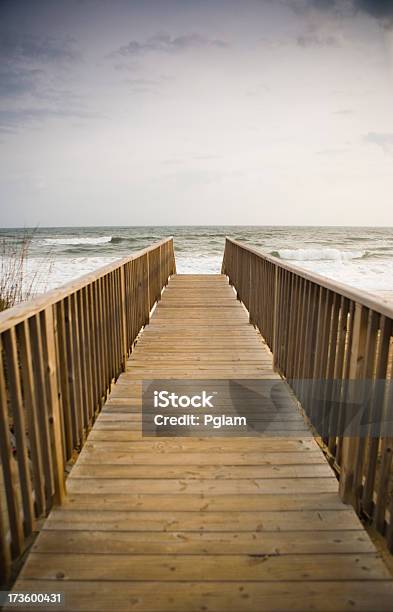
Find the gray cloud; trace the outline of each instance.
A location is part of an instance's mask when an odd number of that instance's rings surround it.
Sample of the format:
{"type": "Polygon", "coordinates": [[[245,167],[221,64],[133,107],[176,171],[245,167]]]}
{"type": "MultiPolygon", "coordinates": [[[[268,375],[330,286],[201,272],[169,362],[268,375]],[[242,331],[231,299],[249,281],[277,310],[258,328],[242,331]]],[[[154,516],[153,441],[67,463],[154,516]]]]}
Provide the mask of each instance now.
{"type": "Polygon", "coordinates": [[[389,18],[393,17],[393,4],[392,0],[354,0],[355,7],[377,18],[389,18]]]}
{"type": "Polygon", "coordinates": [[[45,73],[39,69],[30,69],[15,67],[10,64],[2,66],[4,67],[0,67],[0,97],[12,97],[27,93],[31,93],[36,90],[37,80],[45,73]]]}
{"type": "Polygon", "coordinates": [[[332,35],[323,35],[316,33],[310,32],[297,36],[297,42],[298,46],[305,48],[314,47],[330,47],[339,46],[340,42],[338,38],[332,35]]]}
{"type": "Polygon", "coordinates": [[[42,62],[63,61],[73,61],[79,56],[74,47],[75,40],[71,38],[57,39],[50,37],[45,37],[29,34],[24,34],[13,31],[0,31],[0,58],[5,59],[20,60],[18,61],[34,60],[42,62]]]}
{"type": "Polygon", "coordinates": [[[131,56],[148,52],[173,52],[182,51],[193,48],[216,47],[226,47],[227,43],[221,40],[210,39],[196,33],[187,34],[176,37],[172,37],[165,33],[159,33],[154,36],[149,38],[145,41],[141,42],[134,40],[130,41],[127,45],[121,46],[115,53],[115,55],[127,56],[131,56]]]}
{"type": "Polygon", "coordinates": [[[63,87],[58,76],[65,71],[69,72],[69,66],[81,56],[75,51],[73,38],[69,37],[57,38],[19,32],[10,30],[0,30],[0,99],[2,103],[2,109],[0,113],[0,126],[2,134],[11,134],[17,132],[19,128],[29,124],[40,125],[48,118],[63,117],[84,119],[93,116],[83,106],[77,96],[63,87]]]}
{"type": "Polygon", "coordinates": [[[151,79],[137,78],[132,79],[128,79],[124,82],[129,85],[131,90],[137,93],[140,93],[150,91],[155,91],[160,86],[160,82],[156,80],[151,79]]]}
{"type": "Polygon", "coordinates": [[[10,126],[5,126],[1,125],[1,119],[0,122],[0,134],[7,135],[13,134],[16,132],[15,128],[14,128],[10,126]]]}
{"type": "Polygon", "coordinates": [[[304,48],[315,47],[336,47],[340,46],[342,40],[336,32],[327,31],[325,23],[319,23],[319,20],[313,20],[313,23],[308,23],[303,32],[298,35],[296,41],[297,45],[304,48]]]}
{"type": "Polygon", "coordinates": [[[377,19],[382,20],[393,18],[393,4],[392,0],[281,0],[282,4],[292,9],[297,14],[303,14],[311,9],[335,13],[339,16],[346,15],[352,15],[357,12],[363,12],[377,19]]]}
{"type": "Polygon", "coordinates": [[[2,108],[0,110],[0,131],[4,134],[11,134],[28,124],[41,125],[48,118],[70,118],[87,119],[97,117],[97,113],[91,112],[86,106],[82,98],[71,90],[56,86],[46,71],[39,69],[30,69],[13,65],[11,61],[3,67],[0,65],[0,100],[2,108]]]}
{"type": "Polygon", "coordinates": [[[0,31],[0,98],[16,98],[28,94],[40,98],[53,96],[53,87],[51,83],[58,68],[67,64],[79,57],[73,47],[73,39],[67,38],[59,40],[52,37],[45,37],[8,30],[0,31]]]}
{"type": "Polygon", "coordinates": [[[384,133],[370,132],[362,138],[366,144],[372,144],[376,145],[382,149],[384,153],[389,154],[393,153],[393,133],[384,133]]]}
{"type": "Polygon", "coordinates": [[[313,8],[318,9],[323,11],[326,10],[335,9],[339,3],[334,0],[309,0],[309,5],[313,8]]]}
{"type": "Polygon", "coordinates": [[[0,132],[9,135],[17,133],[19,129],[29,125],[41,127],[44,122],[49,119],[83,119],[81,120],[98,118],[102,115],[85,110],[60,108],[42,108],[0,109],[0,132]]]}
{"type": "Polygon", "coordinates": [[[336,4],[335,0],[280,0],[281,4],[289,8],[296,14],[302,15],[307,12],[311,9],[315,9],[323,11],[328,11],[336,8],[336,4]]]}
{"type": "Polygon", "coordinates": [[[324,10],[325,10],[335,6],[338,3],[334,0],[313,0],[313,5],[317,8],[324,10]]]}
{"type": "Polygon", "coordinates": [[[130,85],[135,86],[155,86],[159,84],[158,80],[140,78],[136,78],[134,79],[130,79],[127,81],[130,85]]]}
{"type": "Polygon", "coordinates": [[[159,77],[157,79],[147,78],[130,78],[123,80],[124,84],[128,87],[128,91],[133,94],[156,93],[162,92],[163,88],[166,83],[166,79],[159,77]]]}

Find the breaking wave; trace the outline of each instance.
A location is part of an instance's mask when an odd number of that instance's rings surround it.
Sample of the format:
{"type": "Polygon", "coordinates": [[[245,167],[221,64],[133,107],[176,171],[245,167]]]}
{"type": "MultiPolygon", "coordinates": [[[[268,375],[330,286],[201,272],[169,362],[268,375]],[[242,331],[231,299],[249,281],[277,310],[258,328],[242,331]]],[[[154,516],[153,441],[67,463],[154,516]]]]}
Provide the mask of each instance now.
{"type": "Polygon", "coordinates": [[[346,261],[354,259],[360,259],[366,257],[367,255],[366,251],[355,250],[347,251],[331,248],[326,248],[322,249],[281,249],[276,251],[272,251],[271,255],[287,260],[302,261],[346,261]]]}
{"type": "Polygon", "coordinates": [[[97,245],[109,243],[112,241],[112,236],[104,236],[102,237],[97,237],[91,238],[87,237],[61,238],[50,238],[44,239],[44,244],[57,245],[97,245]]]}

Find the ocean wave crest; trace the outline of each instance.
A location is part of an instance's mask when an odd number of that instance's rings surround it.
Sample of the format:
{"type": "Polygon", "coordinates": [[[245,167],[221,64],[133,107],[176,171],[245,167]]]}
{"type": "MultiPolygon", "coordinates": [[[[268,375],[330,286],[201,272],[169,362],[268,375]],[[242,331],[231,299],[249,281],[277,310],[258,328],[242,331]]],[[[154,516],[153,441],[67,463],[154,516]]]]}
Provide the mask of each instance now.
{"type": "Polygon", "coordinates": [[[44,239],[44,243],[52,245],[97,245],[109,243],[112,241],[112,236],[104,236],[102,237],[81,237],[65,238],[61,237],[57,238],[50,238],[44,239]]]}
{"type": "Polygon", "coordinates": [[[320,249],[282,249],[271,252],[271,255],[287,260],[300,261],[321,261],[325,260],[330,261],[346,261],[354,259],[358,259],[366,257],[367,253],[364,251],[357,250],[345,251],[333,248],[324,248],[320,249]]]}

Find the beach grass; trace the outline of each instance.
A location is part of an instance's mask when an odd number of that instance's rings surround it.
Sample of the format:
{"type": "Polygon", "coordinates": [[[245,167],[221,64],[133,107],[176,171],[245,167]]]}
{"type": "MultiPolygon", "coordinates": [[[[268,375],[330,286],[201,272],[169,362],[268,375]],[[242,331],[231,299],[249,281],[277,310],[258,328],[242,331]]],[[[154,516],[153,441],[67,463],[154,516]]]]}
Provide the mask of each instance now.
{"type": "Polygon", "coordinates": [[[44,285],[44,275],[47,277],[53,263],[53,259],[49,253],[39,260],[37,260],[34,267],[28,265],[31,258],[30,253],[32,242],[35,236],[35,230],[26,230],[21,234],[16,235],[18,236],[4,237],[0,243],[0,312],[5,310],[36,295],[39,287],[41,292],[44,285]]]}

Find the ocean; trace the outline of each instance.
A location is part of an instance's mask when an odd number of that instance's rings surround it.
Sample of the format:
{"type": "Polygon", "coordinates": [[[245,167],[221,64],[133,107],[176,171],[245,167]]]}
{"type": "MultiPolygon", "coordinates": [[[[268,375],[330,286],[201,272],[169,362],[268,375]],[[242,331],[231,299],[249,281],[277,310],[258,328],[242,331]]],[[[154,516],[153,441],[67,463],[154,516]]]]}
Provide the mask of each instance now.
{"type": "Polygon", "coordinates": [[[227,235],[272,255],[339,281],[365,290],[383,292],[393,291],[393,228],[338,227],[216,226],[151,226],[147,227],[88,227],[42,228],[34,230],[0,229],[3,257],[7,252],[7,243],[21,240],[25,234],[31,237],[25,273],[26,280],[36,275],[35,292],[41,292],[60,286],[68,281],[108,263],[137,251],[165,237],[173,235],[178,273],[216,273],[220,272],[226,234],[227,235]]]}

